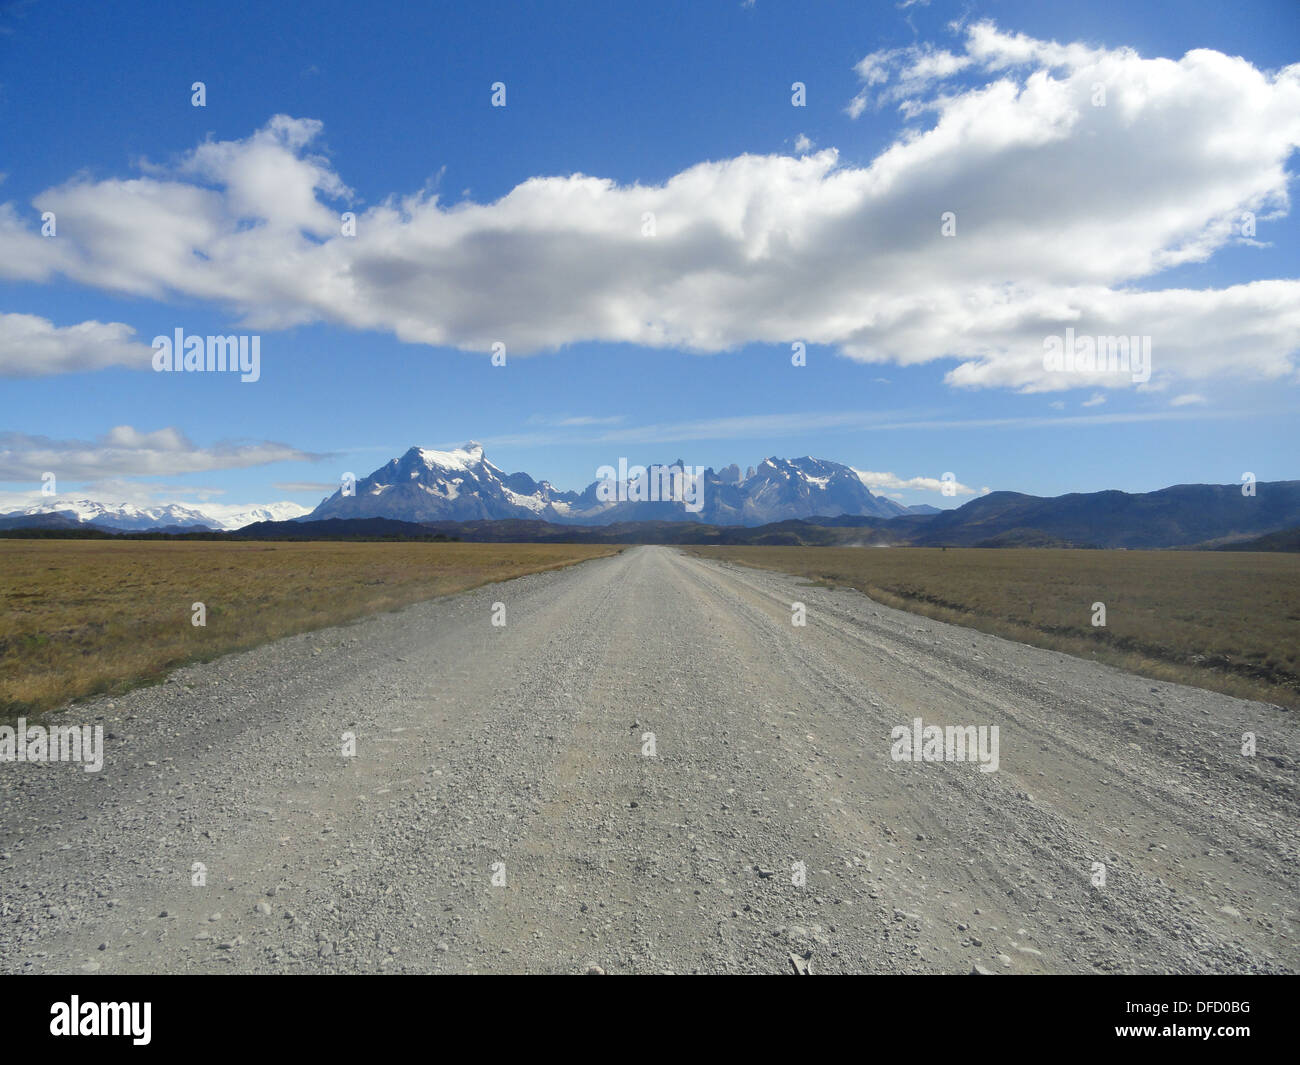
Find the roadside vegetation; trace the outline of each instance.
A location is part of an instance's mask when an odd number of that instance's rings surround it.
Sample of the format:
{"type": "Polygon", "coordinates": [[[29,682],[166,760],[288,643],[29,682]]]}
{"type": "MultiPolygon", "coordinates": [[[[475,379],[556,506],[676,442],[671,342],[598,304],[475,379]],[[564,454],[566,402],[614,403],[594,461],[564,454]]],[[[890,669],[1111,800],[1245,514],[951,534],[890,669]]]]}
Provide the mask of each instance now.
{"type": "Polygon", "coordinates": [[[34,714],[95,693],[116,693],[164,678],[172,669],[297,633],[325,627],[493,582],[617,553],[622,548],[604,545],[332,542],[294,543],[102,540],[0,540],[0,719],[34,714]],[[204,604],[206,625],[193,625],[195,602],[204,604]]]}

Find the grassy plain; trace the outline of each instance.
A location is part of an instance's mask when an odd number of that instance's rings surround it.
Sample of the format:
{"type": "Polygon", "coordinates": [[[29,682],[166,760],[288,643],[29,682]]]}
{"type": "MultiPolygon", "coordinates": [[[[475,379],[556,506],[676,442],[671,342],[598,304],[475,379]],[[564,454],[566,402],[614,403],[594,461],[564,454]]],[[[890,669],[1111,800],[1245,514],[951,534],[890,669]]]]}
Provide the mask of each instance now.
{"type": "Polygon", "coordinates": [[[1139,674],[1300,709],[1300,553],[1006,549],[760,547],[688,547],[698,555],[803,576],[817,582],[857,588],[878,602],[1015,640],[1105,662],[1139,674]],[[1105,603],[1106,627],[1093,627],[1093,603],[1105,603]]]}
{"type": "Polygon", "coordinates": [[[34,714],[95,693],[112,693],[159,680],[180,664],[207,659],[296,633],[333,625],[422,600],[618,552],[620,547],[599,545],[433,543],[250,543],[0,539],[0,718],[34,714]],[[192,604],[206,605],[206,627],[192,625],[192,604]]]}

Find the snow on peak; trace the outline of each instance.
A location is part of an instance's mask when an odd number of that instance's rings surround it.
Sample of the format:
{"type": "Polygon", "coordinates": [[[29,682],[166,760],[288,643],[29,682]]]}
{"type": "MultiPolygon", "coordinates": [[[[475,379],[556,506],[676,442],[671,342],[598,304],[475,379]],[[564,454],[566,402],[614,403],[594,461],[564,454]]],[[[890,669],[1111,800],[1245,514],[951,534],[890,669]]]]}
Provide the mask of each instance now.
{"type": "Polygon", "coordinates": [[[84,499],[58,499],[28,507],[21,512],[29,516],[54,513],[69,515],[80,523],[93,523],[126,531],[141,531],[169,525],[186,526],[204,526],[215,529],[232,530],[254,522],[285,520],[308,513],[311,509],[292,502],[279,502],[262,504],[173,503],[144,507],[125,502],[109,502],[84,499]]]}
{"type": "Polygon", "coordinates": [[[260,521],[287,521],[309,513],[313,509],[294,502],[283,501],[263,504],[193,504],[192,508],[205,516],[212,527],[225,530],[234,530],[260,521]]]}
{"type": "Polygon", "coordinates": [[[469,441],[460,448],[450,451],[441,451],[423,448],[415,448],[425,466],[430,469],[437,468],[456,470],[466,470],[481,463],[484,457],[482,445],[474,441],[469,441]]]}

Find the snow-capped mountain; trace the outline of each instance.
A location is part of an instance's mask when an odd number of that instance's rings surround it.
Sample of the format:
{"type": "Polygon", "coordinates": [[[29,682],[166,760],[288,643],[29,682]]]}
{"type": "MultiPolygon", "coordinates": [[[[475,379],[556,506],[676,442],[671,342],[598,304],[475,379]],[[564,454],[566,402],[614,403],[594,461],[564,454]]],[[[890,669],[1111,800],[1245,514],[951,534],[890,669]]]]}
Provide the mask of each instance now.
{"type": "Polygon", "coordinates": [[[524,473],[508,474],[486,459],[481,445],[472,441],[457,450],[439,451],[414,447],[356,483],[354,494],[344,495],[341,488],[314,509],[307,519],[382,517],[413,522],[448,520],[460,521],[511,518],[539,518],[550,521],[572,520],[568,508],[579,499],[577,493],[556,491],[548,482],[537,482],[524,473]]]}
{"type": "Polygon", "coordinates": [[[754,473],[733,485],[720,484],[716,492],[718,500],[712,522],[719,524],[760,525],[775,521],[816,516],[832,517],[842,515],[893,517],[907,512],[906,508],[892,500],[870,493],[854,469],[842,464],[805,456],[794,459],[766,458],[756,469],[754,473]]]}
{"type": "Polygon", "coordinates": [[[238,529],[250,524],[265,521],[286,521],[300,517],[310,512],[311,508],[294,502],[283,501],[264,504],[217,504],[213,503],[197,504],[192,507],[204,515],[213,528],[228,530],[238,529]]]}
{"type": "Polygon", "coordinates": [[[45,515],[60,515],[80,524],[92,524],[101,528],[127,532],[137,532],[169,527],[200,529],[233,530],[258,521],[283,521],[298,517],[308,512],[308,508],[287,501],[262,505],[202,504],[172,504],[150,507],[142,507],[126,503],[108,503],[86,499],[53,499],[47,502],[10,512],[0,517],[12,519],[45,515]]]}
{"type": "MultiPolygon", "coordinates": [[[[531,518],[557,523],[590,524],[653,520],[700,520],[709,523],[752,526],[785,519],[844,515],[895,516],[908,512],[902,505],[871,493],[854,470],[845,465],[809,457],[794,459],[768,458],[743,476],[736,465],[702,473],[702,507],[691,511],[683,501],[637,501],[636,494],[601,492],[598,480],[579,493],[559,491],[546,481],[536,481],[525,473],[508,474],[486,459],[481,444],[470,442],[450,452],[415,447],[356,483],[354,495],[337,491],[302,520],[380,517],[413,522],[488,520],[531,518]]],[[[650,466],[652,476],[663,466],[650,466]]]]}

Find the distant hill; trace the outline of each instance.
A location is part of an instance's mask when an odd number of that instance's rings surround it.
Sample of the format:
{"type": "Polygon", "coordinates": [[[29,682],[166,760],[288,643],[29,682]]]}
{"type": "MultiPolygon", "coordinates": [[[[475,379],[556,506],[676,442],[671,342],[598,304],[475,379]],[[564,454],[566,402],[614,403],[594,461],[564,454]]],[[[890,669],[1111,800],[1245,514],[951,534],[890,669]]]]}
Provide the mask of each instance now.
{"type": "Polygon", "coordinates": [[[1300,526],[1279,531],[1252,539],[1217,546],[1214,550],[1227,551],[1246,551],[1291,552],[1300,551],[1300,526]]]}
{"type": "Polygon", "coordinates": [[[34,529],[77,529],[86,527],[99,528],[96,526],[88,525],[64,514],[56,513],[25,514],[20,513],[0,515],[0,530],[34,529]]]}
{"type": "MultiPolygon", "coordinates": [[[[471,542],[550,542],[628,544],[640,543],[745,545],[756,544],[825,546],[851,544],[864,538],[862,526],[832,527],[816,523],[822,519],[785,521],[757,527],[709,525],[692,521],[663,521],[627,522],[596,526],[559,525],[542,521],[520,519],[417,523],[378,518],[257,523],[219,537],[254,540],[285,539],[444,539],[471,542]]],[[[886,519],[867,519],[883,523],[886,519]]]]}
{"type": "Polygon", "coordinates": [[[1224,537],[1255,536],[1300,525],[1300,481],[1260,482],[1253,497],[1243,496],[1239,485],[1180,485],[1148,493],[1134,494],[1110,491],[1045,498],[1009,492],[996,492],[930,518],[907,539],[916,545],[973,546],[1013,536],[1024,538],[1030,534],[1081,547],[1116,548],[1160,548],[1193,545],[1224,537]]]}

